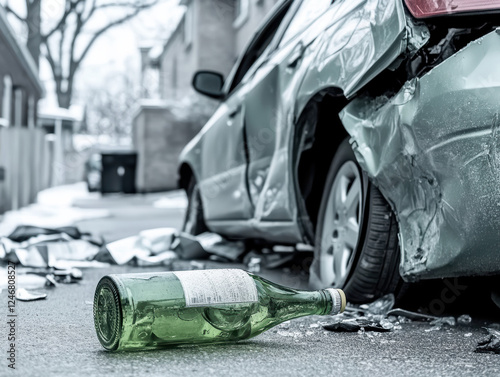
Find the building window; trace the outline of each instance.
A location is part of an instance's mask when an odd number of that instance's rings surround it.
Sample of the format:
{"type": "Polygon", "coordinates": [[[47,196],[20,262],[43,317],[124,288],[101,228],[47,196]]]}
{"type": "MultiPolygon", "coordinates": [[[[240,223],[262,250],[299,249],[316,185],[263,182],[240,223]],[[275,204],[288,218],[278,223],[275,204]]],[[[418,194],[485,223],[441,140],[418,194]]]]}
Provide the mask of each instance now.
{"type": "Polygon", "coordinates": [[[192,4],[187,7],[184,18],[184,42],[187,48],[190,46],[193,40],[194,16],[193,6],[192,4]]]}
{"type": "Polygon", "coordinates": [[[249,0],[237,0],[236,3],[236,18],[233,24],[233,28],[238,28],[242,26],[248,19],[249,15],[249,0]]]}
{"type": "Polygon", "coordinates": [[[11,122],[12,95],[13,86],[11,76],[5,76],[3,82],[3,89],[2,112],[2,116],[0,120],[0,124],[7,127],[10,126],[11,122]]]}

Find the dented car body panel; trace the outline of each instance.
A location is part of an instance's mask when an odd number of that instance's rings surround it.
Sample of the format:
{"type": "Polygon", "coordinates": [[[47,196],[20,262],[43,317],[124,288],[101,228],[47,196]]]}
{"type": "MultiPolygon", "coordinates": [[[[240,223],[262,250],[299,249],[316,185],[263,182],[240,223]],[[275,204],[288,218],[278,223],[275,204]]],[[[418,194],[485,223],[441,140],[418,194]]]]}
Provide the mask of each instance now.
{"type": "Polygon", "coordinates": [[[390,203],[399,220],[402,258],[400,272],[405,278],[455,276],[496,273],[500,267],[500,107],[500,33],[494,31],[469,45],[420,78],[408,82],[399,92],[376,111],[372,112],[376,99],[359,98],[351,102],[342,112],[341,118],[354,143],[353,148],[360,164],[373,180],[390,203]]]}
{"type": "Polygon", "coordinates": [[[242,81],[243,85],[236,89],[220,107],[195,140],[189,144],[180,159],[190,165],[200,185],[200,190],[204,205],[204,215],[210,230],[231,236],[263,238],[273,242],[292,243],[305,241],[298,221],[297,200],[294,185],[292,159],[295,122],[309,99],[324,88],[335,86],[352,95],[371,77],[389,66],[405,49],[405,19],[403,6],[400,0],[384,0],[381,8],[379,0],[358,0],[354,1],[337,1],[308,28],[284,45],[273,49],[271,44],[259,69],[249,71],[242,81]],[[300,48],[302,54],[295,66],[290,61],[300,48]]]}
{"type": "MultiPolygon", "coordinates": [[[[500,245],[500,160],[499,100],[500,64],[500,36],[494,32],[466,47],[425,74],[409,81],[391,95],[370,98],[363,90],[383,72],[394,70],[429,41],[429,29],[408,16],[402,0],[337,0],[309,26],[286,43],[279,44],[287,25],[281,25],[269,45],[236,87],[229,94],[203,129],[183,151],[179,162],[189,166],[199,185],[206,223],[210,230],[232,238],[249,238],[284,244],[312,243],[311,235],[303,224],[307,215],[299,206],[301,193],[297,185],[297,140],[303,137],[297,127],[298,121],[318,95],[331,91],[349,101],[340,114],[341,124],[331,127],[344,127],[349,134],[358,162],[389,202],[399,221],[401,250],[401,274],[406,280],[499,272],[500,256],[494,247],[500,245]]],[[[294,1],[282,22],[287,23],[302,2],[294,1]]]]}

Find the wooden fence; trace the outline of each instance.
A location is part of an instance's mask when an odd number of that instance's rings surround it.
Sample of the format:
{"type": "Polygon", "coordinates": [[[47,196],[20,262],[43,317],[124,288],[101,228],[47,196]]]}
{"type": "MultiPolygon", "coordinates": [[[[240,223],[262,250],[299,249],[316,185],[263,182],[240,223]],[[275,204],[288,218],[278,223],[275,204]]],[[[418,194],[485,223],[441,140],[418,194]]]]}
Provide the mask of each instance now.
{"type": "Polygon", "coordinates": [[[51,186],[53,161],[53,142],[42,129],[29,129],[25,127],[14,127],[4,128],[0,127],[0,213],[25,206],[35,201],[38,192],[51,186]]]}

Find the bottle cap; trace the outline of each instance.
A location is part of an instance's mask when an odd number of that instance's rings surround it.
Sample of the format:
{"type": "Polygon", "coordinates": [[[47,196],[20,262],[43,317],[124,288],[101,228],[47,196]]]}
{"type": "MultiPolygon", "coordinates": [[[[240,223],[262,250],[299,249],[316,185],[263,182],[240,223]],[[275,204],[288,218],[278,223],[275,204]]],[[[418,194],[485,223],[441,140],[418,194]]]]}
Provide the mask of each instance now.
{"type": "Polygon", "coordinates": [[[346,298],[345,294],[341,289],[327,288],[328,289],[324,289],[331,295],[332,299],[332,309],[330,313],[328,314],[333,315],[341,313],[345,310],[346,304],[346,298]]]}
{"type": "Polygon", "coordinates": [[[117,349],[121,334],[122,324],[122,315],[119,292],[114,282],[108,277],[104,277],[98,284],[95,294],[94,299],[93,314],[94,312],[94,323],[98,338],[103,347],[109,350],[113,350],[117,349]]]}

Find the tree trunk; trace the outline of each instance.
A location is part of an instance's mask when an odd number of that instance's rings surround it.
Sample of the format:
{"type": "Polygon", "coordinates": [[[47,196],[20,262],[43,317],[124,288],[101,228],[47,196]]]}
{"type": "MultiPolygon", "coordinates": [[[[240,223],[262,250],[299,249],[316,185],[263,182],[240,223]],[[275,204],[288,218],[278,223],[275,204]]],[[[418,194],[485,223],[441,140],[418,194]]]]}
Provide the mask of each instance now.
{"type": "Polygon", "coordinates": [[[72,92],[69,90],[65,91],[65,92],[58,90],[57,92],[57,96],[59,107],[67,109],[69,109],[71,102],[72,92]]]}
{"type": "Polygon", "coordinates": [[[30,3],[27,9],[27,16],[28,36],[27,47],[36,65],[37,69],[39,68],[40,54],[40,50],[42,41],[41,30],[41,1],[35,0],[30,3]]]}

